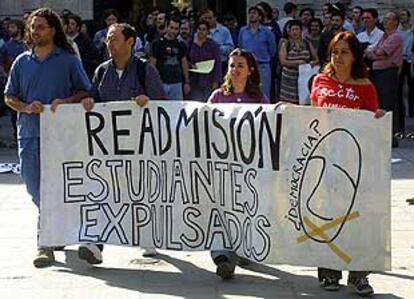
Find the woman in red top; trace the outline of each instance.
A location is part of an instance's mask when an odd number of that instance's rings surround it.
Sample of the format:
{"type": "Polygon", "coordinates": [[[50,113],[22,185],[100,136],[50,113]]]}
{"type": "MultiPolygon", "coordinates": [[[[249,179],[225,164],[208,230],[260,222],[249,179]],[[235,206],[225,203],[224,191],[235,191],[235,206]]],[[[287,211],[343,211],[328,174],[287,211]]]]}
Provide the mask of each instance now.
{"type": "Polygon", "coordinates": [[[378,109],[378,98],[376,89],[372,82],[368,79],[368,74],[367,69],[363,62],[359,43],[354,34],[350,32],[341,32],[334,37],[329,46],[330,61],[325,67],[323,72],[315,77],[312,87],[311,94],[311,101],[313,106],[345,108],[369,110],[376,113],[376,117],[381,117],[385,112],[378,109]]]}
{"type": "MultiPolygon", "coordinates": [[[[377,92],[374,86],[368,78],[367,69],[363,62],[362,54],[359,43],[355,35],[350,32],[341,32],[334,37],[330,43],[329,48],[330,62],[327,64],[322,73],[316,76],[313,82],[311,93],[311,101],[313,106],[324,107],[333,107],[368,110],[374,112],[376,118],[382,117],[386,113],[382,110],[378,109],[378,101],[377,92]]],[[[373,293],[373,289],[369,284],[367,277],[369,271],[350,271],[348,279],[348,283],[359,295],[369,295],[373,293]]],[[[318,268],[318,277],[323,287],[329,291],[337,291],[339,288],[339,281],[342,277],[341,271],[322,268],[318,268]]]]}

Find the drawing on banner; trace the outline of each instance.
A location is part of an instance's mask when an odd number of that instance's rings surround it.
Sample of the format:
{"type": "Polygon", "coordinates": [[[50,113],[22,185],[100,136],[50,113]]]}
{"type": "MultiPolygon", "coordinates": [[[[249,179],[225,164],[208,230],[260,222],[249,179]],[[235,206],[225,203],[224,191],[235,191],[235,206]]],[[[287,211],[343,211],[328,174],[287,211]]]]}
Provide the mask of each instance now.
{"type": "Polygon", "coordinates": [[[39,244],[46,247],[88,243],[149,247],[171,250],[230,250],[240,256],[256,262],[319,266],[335,269],[382,271],[389,268],[390,253],[389,242],[389,191],[390,169],[388,163],[392,151],[386,142],[389,138],[391,118],[376,120],[367,112],[301,107],[288,107],[282,111],[276,111],[273,106],[182,104],[163,102],[153,102],[141,108],[132,103],[113,103],[99,104],[89,113],[76,105],[67,105],[55,115],[48,110],[41,116],[42,199],[39,244]]]}
{"type": "Polygon", "coordinates": [[[347,264],[353,259],[333,243],[340,234],[346,223],[361,216],[358,211],[352,211],[355,203],[361,176],[362,160],[361,146],[355,136],[348,130],[344,128],[335,128],[323,134],[318,130],[319,120],[315,119],[310,123],[309,128],[313,131],[307,137],[301,149],[301,153],[292,167],[290,193],[291,208],[288,217],[298,231],[303,231],[303,235],[297,238],[297,242],[301,243],[310,239],[316,242],[327,244],[334,253],[347,264]],[[335,188],[340,185],[346,191],[347,197],[337,198],[331,196],[326,192],[321,192],[319,186],[331,186],[335,188]],[[335,155],[325,154],[340,150],[347,150],[346,155],[335,155]],[[330,209],[330,201],[335,201],[335,209],[330,209]],[[343,148],[337,149],[339,143],[343,148]],[[338,210],[338,200],[341,206],[338,210]]]}

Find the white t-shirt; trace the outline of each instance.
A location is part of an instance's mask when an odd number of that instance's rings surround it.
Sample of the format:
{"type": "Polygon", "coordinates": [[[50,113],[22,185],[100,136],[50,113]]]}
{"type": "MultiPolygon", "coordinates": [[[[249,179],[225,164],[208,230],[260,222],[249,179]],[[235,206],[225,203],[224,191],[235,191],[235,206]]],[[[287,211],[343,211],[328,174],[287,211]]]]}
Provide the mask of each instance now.
{"type": "Polygon", "coordinates": [[[343,24],[343,28],[347,31],[350,32],[355,33],[354,28],[352,24],[349,20],[345,20],[343,24]]]}
{"type": "Polygon", "coordinates": [[[383,31],[376,27],[373,30],[370,35],[366,30],[362,32],[357,35],[357,38],[360,43],[368,43],[370,44],[367,49],[368,51],[375,47],[378,43],[379,41],[382,37],[384,33],[383,31]]]}
{"type": "Polygon", "coordinates": [[[124,71],[125,70],[120,69],[116,69],[116,71],[118,75],[119,79],[121,78],[124,71]]]}
{"type": "Polygon", "coordinates": [[[295,20],[294,19],[293,17],[285,17],[281,19],[278,22],[279,27],[282,33],[283,33],[284,28],[287,22],[291,20],[295,20]]]}

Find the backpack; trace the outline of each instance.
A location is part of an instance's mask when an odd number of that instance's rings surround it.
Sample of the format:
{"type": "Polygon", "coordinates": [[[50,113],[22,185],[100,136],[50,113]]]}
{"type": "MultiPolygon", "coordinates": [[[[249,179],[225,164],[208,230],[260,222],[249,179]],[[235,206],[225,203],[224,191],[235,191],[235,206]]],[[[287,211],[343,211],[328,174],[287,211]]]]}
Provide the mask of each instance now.
{"type": "MultiPolygon", "coordinates": [[[[136,66],[136,72],[140,86],[143,88],[145,96],[146,94],[147,96],[146,83],[145,85],[146,68],[148,61],[148,60],[142,58],[138,58],[136,66]]],[[[103,67],[99,68],[97,75],[97,80],[98,84],[100,84],[102,80],[103,76],[106,72],[108,70],[109,64],[105,64],[103,67]]]]}

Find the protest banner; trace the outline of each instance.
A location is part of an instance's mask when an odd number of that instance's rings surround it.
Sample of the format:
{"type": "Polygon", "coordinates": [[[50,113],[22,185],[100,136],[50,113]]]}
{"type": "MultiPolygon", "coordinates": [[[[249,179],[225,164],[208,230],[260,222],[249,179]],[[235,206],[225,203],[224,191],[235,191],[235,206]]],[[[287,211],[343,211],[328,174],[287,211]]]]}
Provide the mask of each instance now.
{"type": "Polygon", "coordinates": [[[114,102],[96,105],[93,111],[86,113],[80,105],[61,105],[55,114],[46,110],[41,117],[41,204],[40,245],[57,246],[87,242],[162,248],[173,250],[201,250],[226,249],[257,262],[303,265],[355,270],[385,270],[390,268],[390,115],[375,120],[371,112],[343,109],[300,107],[292,106],[277,112],[273,105],[205,104],[193,102],[154,102],[142,107],[126,102],[114,102]]]}

